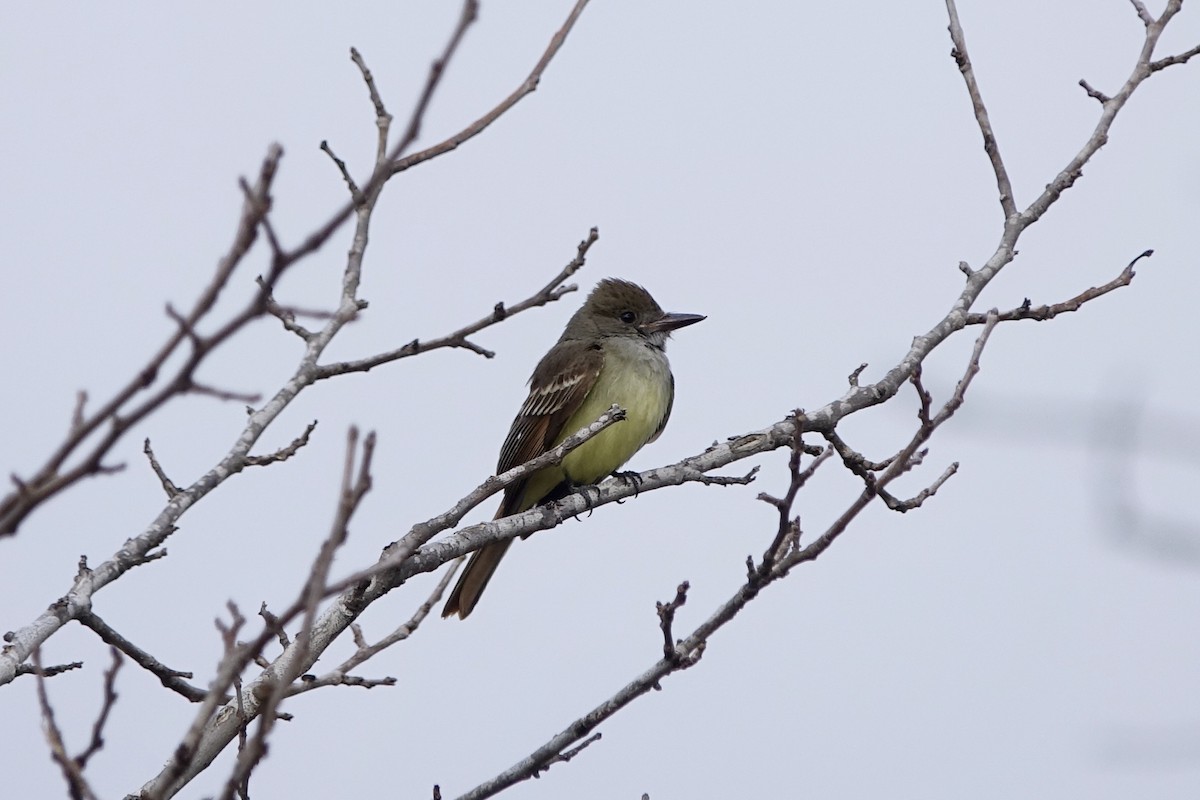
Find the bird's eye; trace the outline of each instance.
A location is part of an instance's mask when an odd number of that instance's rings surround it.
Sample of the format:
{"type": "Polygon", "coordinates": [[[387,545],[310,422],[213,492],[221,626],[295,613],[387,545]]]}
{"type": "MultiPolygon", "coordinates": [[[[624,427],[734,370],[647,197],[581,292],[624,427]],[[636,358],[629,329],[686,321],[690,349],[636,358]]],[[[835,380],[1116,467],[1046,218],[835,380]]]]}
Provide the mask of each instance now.
{"type": "Polygon", "coordinates": [[[634,322],[636,318],[636,316],[634,312],[628,310],[620,313],[620,320],[625,323],[630,324],[634,322]]]}

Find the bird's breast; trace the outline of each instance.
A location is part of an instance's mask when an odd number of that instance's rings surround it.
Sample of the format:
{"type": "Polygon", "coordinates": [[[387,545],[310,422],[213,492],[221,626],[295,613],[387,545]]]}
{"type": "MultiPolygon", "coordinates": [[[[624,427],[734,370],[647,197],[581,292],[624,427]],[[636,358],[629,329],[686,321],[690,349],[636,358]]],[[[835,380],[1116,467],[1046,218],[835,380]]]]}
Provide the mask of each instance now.
{"type": "Polygon", "coordinates": [[[606,349],[604,367],[581,407],[566,424],[561,438],[568,436],[594,421],[614,403],[626,411],[626,418],[605,430],[566,456],[562,465],[567,476],[576,484],[593,484],[622,467],[658,430],[670,408],[673,389],[669,365],[662,351],[642,344],[620,345],[606,349]]]}

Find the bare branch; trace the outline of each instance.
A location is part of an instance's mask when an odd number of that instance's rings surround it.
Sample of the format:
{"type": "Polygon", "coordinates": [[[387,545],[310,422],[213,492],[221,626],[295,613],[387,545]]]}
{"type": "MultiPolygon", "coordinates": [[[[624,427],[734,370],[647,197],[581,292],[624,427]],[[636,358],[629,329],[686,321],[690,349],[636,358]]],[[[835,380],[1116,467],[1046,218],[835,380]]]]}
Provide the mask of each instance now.
{"type": "MultiPolygon", "coordinates": [[[[253,641],[240,645],[223,659],[211,687],[187,734],[164,770],[141,789],[145,795],[158,798],[169,797],[205,768],[265,705],[283,698],[281,689],[305,671],[368,604],[398,584],[382,583],[364,586],[372,576],[395,571],[395,567],[420,542],[453,524],[483,499],[533,471],[560,460],[569,452],[624,416],[620,409],[611,409],[590,426],[567,438],[557,447],[526,464],[485,482],[480,488],[456,505],[454,510],[416,527],[408,536],[388,548],[375,567],[324,587],[324,595],[343,591],[337,602],[309,626],[306,619],[305,632],[253,682],[242,690],[236,677],[276,633],[269,625],[253,641]],[[227,713],[216,713],[217,696],[231,686],[235,686],[234,699],[225,705],[227,713]]],[[[313,570],[321,580],[307,584],[299,599],[277,618],[281,626],[309,609],[315,586],[325,580],[318,575],[322,556],[313,570]]],[[[238,761],[251,767],[261,755],[250,742],[238,761]]],[[[237,628],[240,624],[236,607],[230,606],[237,628]]],[[[329,544],[340,529],[336,519],[329,544]]],[[[248,774],[241,766],[237,773],[248,774]]]]}
{"type": "Polygon", "coordinates": [[[895,505],[889,504],[889,508],[903,513],[921,506],[924,501],[934,496],[940,488],[951,476],[955,474],[960,466],[958,462],[953,462],[933,483],[908,500],[902,501],[895,501],[895,505]]]}
{"type": "MultiPolygon", "coordinates": [[[[335,154],[327,141],[323,140],[320,144],[319,148],[327,154],[337,167],[345,182],[355,203],[360,205],[363,201],[363,196],[352,176],[350,174],[344,161],[335,154]]],[[[356,52],[352,47],[352,53],[356,52]]]]}
{"type": "MultiPolygon", "coordinates": [[[[972,353],[964,376],[959,380],[951,397],[931,421],[929,427],[929,435],[935,429],[946,422],[963,404],[967,390],[980,369],[980,359],[983,351],[992,333],[999,321],[999,314],[993,309],[989,313],[983,329],[976,339],[972,353]]],[[[928,441],[927,435],[920,442],[928,441]]]]}
{"type": "Polygon", "coordinates": [[[96,796],[83,775],[80,766],[69,755],[46,691],[44,677],[40,664],[40,654],[36,650],[31,657],[34,663],[34,673],[37,677],[37,695],[42,718],[44,731],[53,759],[59,766],[65,779],[70,797],[74,800],[96,800],[96,796]]]}
{"type": "MultiPolygon", "coordinates": [[[[244,468],[249,457],[246,453],[267,425],[307,383],[303,380],[291,380],[278,394],[250,416],[246,431],[239,437],[237,445],[211,470],[185,489],[164,508],[143,534],[130,540],[108,561],[86,576],[79,577],[66,595],[62,607],[73,610],[86,608],[93,594],[134,566],[162,557],[166,551],[154,552],[176,529],[173,523],[189,508],[231,476],[244,468]]],[[[73,618],[52,608],[25,627],[12,632],[10,639],[12,646],[0,651],[0,686],[15,677],[17,668],[35,647],[73,618]]],[[[555,299],[575,287],[567,286],[556,287],[561,281],[557,278],[547,288],[513,308],[519,310],[539,304],[542,298],[555,299]]],[[[473,502],[478,502],[507,485],[502,477],[488,484],[484,491],[474,493],[473,502]]],[[[331,319],[322,335],[327,338],[340,322],[331,319]]],[[[577,268],[578,259],[559,274],[568,273],[577,268]]],[[[316,366],[310,361],[300,367],[301,373],[316,366]]],[[[581,254],[595,237],[591,237],[580,245],[581,254]]],[[[616,420],[617,416],[606,416],[605,426],[616,420]]],[[[568,449],[583,439],[564,442],[568,449]]],[[[459,509],[463,514],[474,505],[467,505],[459,509]]],[[[549,453],[545,462],[549,464],[555,453],[549,453]]],[[[341,586],[333,591],[340,591],[346,587],[341,586]]],[[[318,350],[311,355],[314,360],[318,350]]]]}
{"type": "MultiPolygon", "coordinates": [[[[252,320],[266,312],[265,294],[289,266],[322,246],[363,202],[357,200],[344,207],[293,250],[276,252],[264,284],[248,305],[206,339],[194,334],[198,322],[211,310],[235,269],[254,242],[258,231],[271,207],[270,189],[283,150],[276,145],[269,150],[258,178],[245,201],[234,244],[219,264],[213,279],[187,315],[178,314],[179,328],[126,387],[84,421],[31,478],[19,480],[18,488],[0,500],[0,535],[11,535],[23,519],[42,502],[85,477],[102,474],[102,458],[128,429],[173,397],[192,388],[192,373],[205,356],[252,320]],[[160,369],[185,338],[193,343],[193,351],[171,380],[140,405],[117,416],[118,412],[135,396],[155,383],[160,369]],[[64,464],[100,425],[109,421],[115,423],[74,468],[63,469],[64,464]]],[[[377,166],[370,181],[362,188],[363,197],[373,199],[394,170],[393,163],[417,136],[423,115],[448,61],[475,16],[476,2],[468,0],[447,48],[434,65],[402,140],[384,162],[377,166]]],[[[582,7],[582,2],[572,13],[567,26],[556,35],[538,67],[544,70],[582,7]]],[[[357,288],[357,270],[349,275],[345,285],[352,294],[357,288]]]]}
{"type": "Polygon", "coordinates": [[[1139,18],[1143,23],[1147,27],[1151,26],[1155,21],[1144,4],[1139,0],[1130,0],[1139,18]]]}
{"type": "Polygon", "coordinates": [[[278,263],[282,256],[282,250],[278,238],[270,221],[269,214],[271,206],[269,198],[261,198],[242,176],[238,182],[239,186],[248,205],[256,209],[255,213],[260,217],[259,223],[267,238],[273,261],[278,263]]]}
{"type": "MultiPolygon", "coordinates": [[[[407,151],[408,147],[419,138],[421,126],[428,106],[450,60],[456,51],[470,25],[476,20],[478,13],[478,4],[476,0],[464,0],[460,14],[459,22],[454,30],[442,56],[431,67],[429,77],[412,111],[408,122],[395,149],[395,155],[392,160],[407,151]]],[[[398,171],[393,166],[393,173],[398,171]]]]}
{"type": "Polygon", "coordinates": [[[81,390],[77,392],[76,400],[71,419],[71,423],[69,431],[73,434],[82,428],[84,424],[84,411],[88,396],[86,391],[81,390]]]}
{"type": "Polygon", "coordinates": [[[258,403],[262,399],[259,393],[247,393],[221,389],[192,381],[187,390],[192,393],[210,396],[225,401],[233,401],[251,404],[258,403]]]}
{"type": "MultiPolygon", "coordinates": [[[[880,462],[871,461],[848,445],[835,430],[821,432],[826,439],[830,449],[838,454],[845,466],[852,472],[862,478],[866,479],[870,478],[870,473],[882,471],[890,465],[895,456],[890,457],[880,462]]],[[[774,501],[777,506],[784,501],[774,501]]],[[[791,505],[784,503],[785,507],[791,505]]]]}
{"type": "Polygon", "coordinates": [[[179,694],[191,702],[202,702],[209,693],[184,681],[193,677],[193,673],[171,669],[121,635],[94,613],[90,611],[79,613],[77,619],[81,624],[95,632],[99,638],[115,650],[125,654],[134,662],[158,678],[164,687],[179,694]]]}
{"type": "MultiPolygon", "coordinates": [[[[245,458],[266,427],[271,424],[298,393],[320,377],[316,362],[333,336],[365,306],[356,296],[373,200],[391,172],[390,159],[404,151],[399,144],[386,165],[377,165],[371,180],[362,190],[368,201],[347,204],[293,249],[275,255],[258,291],[246,307],[204,340],[210,345],[204,353],[192,353],[169,383],[140,405],[116,415],[133,395],[154,383],[160,368],[185,337],[178,331],[129,386],[90,417],[31,480],[14,477],[15,490],[0,501],[0,535],[13,533],[23,518],[45,500],[85,476],[98,474],[105,468],[100,460],[128,428],[190,385],[192,374],[202,357],[258,316],[267,313],[266,297],[288,266],[319,248],[357,210],[360,222],[343,276],[343,298],[338,310],[309,342],[295,374],[260,408],[251,413],[234,446],[218,463],[164,507],[143,533],[127,541],[121,549],[85,579],[77,578],[61,607],[52,607],[29,624],[11,633],[9,646],[0,651],[0,686],[12,680],[19,666],[39,644],[61,629],[95,594],[134,566],[162,556],[162,552],[150,555],[176,529],[174,523],[188,509],[245,467],[245,458]],[[67,471],[59,467],[103,421],[111,421],[111,427],[79,465],[67,471]]],[[[255,202],[245,202],[233,248],[220,262],[216,276],[186,319],[191,327],[212,308],[233,271],[254,242],[257,229],[270,205],[270,186],[283,150],[272,146],[254,188],[255,202]]],[[[569,28],[569,24],[557,33],[541,63],[545,67],[569,28]]],[[[531,298],[530,305],[539,305],[575,288],[566,286],[554,288],[545,299],[531,298]]],[[[464,13],[449,46],[456,44],[472,15],[464,13]]],[[[568,21],[573,24],[582,5],[578,5],[568,21]]],[[[166,791],[160,780],[153,791],[166,791]]],[[[435,65],[445,66],[446,53],[435,65]]],[[[493,311],[501,319],[510,312],[493,311]]]]}
{"type": "Polygon", "coordinates": [[[931,425],[932,394],[925,388],[922,378],[923,372],[922,368],[918,367],[910,377],[910,381],[917,393],[919,402],[918,415],[918,419],[923,427],[931,425]]]}
{"type": "Polygon", "coordinates": [[[266,306],[267,312],[279,319],[283,325],[285,329],[299,336],[303,341],[308,342],[314,337],[314,333],[295,322],[297,316],[302,315],[325,319],[331,318],[332,314],[325,312],[315,312],[283,307],[274,299],[273,294],[261,276],[257,276],[256,282],[264,293],[264,302],[266,306]]]}
{"type": "Polygon", "coordinates": [[[497,303],[490,314],[445,336],[423,342],[415,339],[398,349],[355,361],[329,364],[319,368],[317,380],[353,372],[364,372],[380,365],[433,350],[448,347],[466,348],[490,358],[495,354],[469,342],[467,337],[530,308],[539,307],[559,299],[564,295],[577,289],[575,285],[563,285],[566,280],[585,265],[587,252],[598,239],[598,228],[592,228],[587,236],[577,247],[577,254],[551,281],[529,297],[511,306],[497,303]]]}
{"type": "MultiPolygon", "coordinates": [[[[364,81],[368,89],[370,98],[376,113],[376,122],[378,130],[376,161],[381,164],[386,158],[387,144],[392,117],[386,109],[371,72],[367,67],[364,60],[358,51],[352,47],[350,52],[352,60],[360,70],[364,81]]],[[[474,9],[470,11],[472,20],[478,10],[474,9]]]]}
{"type": "MultiPolygon", "coordinates": [[[[83,668],[83,662],[78,661],[65,664],[42,667],[40,669],[40,675],[45,678],[52,677],[70,671],[83,668]]],[[[32,674],[39,674],[39,668],[31,664],[20,664],[17,669],[17,675],[32,674]]]]}
{"type": "Polygon", "coordinates": [[[733,485],[747,485],[753,482],[759,471],[760,467],[756,465],[743,476],[718,476],[702,475],[697,478],[697,482],[706,485],[728,486],[733,485]]]}
{"type": "Polygon", "coordinates": [[[357,625],[351,626],[357,648],[355,653],[332,670],[321,676],[306,676],[301,685],[290,688],[289,695],[300,694],[323,686],[336,685],[362,686],[368,688],[378,685],[393,686],[397,679],[391,677],[370,681],[347,674],[381,651],[412,636],[429,614],[432,608],[438,604],[456,572],[452,569],[445,572],[430,594],[406,622],[374,644],[368,644],[357,625]]]}
{"type": "Polygon", "coordinates": [[[173,320],[179,327],[181,333],[189,342],[195,350],[200,350],[204,345],[203,339],[196,332],[192,323],[175,310],[171,304],[167,303],[165,307],[165,312],[169,318],[173,320]]]}
{"type": "Polygon", "coordinates": [[[147,457],[151,467],[167,495],[170,500],[182,492],[167,476],[154,454],[149,437],[144,440],[143,452],[147,457]]]}
{"type": "MultiPolygon", "coordinates": [[[[405,133],[395,147],[382,159],[378,159],[370,178],[357,194],[352,193],[351,201],[333,214],[327,222],[314,231],[293,249],[282,254],[280,261],[284,264],[291,264],[318,250],[353,215],[357,214],[358,220],[355,242],[343,280],[344,297],[354,297],[358,287],[359,262],[365,245],[365,233],[373,207],[383,187],[392,174],[391,164],[404,153],[419,132],[420,125],[432,94],[440,82],[446,65],[455,52],[466,31],[476,18],[477,0],[465,0],[459,20],[443,53],[432,65],[420,98],[414,108],[405,133]]],[[[387,140],[387,125],[380,125],[380,139],[387,140]]]]}
{"type": "Polygon", "coordinates": [[[365,83],[369,91],[369,95],[378,118],[391,117],[387,111],[374,81],[373,75],[367,67],[357,48],[351,47],[350,53],[352,61],[358,66],[361,72],[365,83]]]}
{"type": "Polygon", "coordinates": [[[869,365],[865,362],[863,362],[848,375],[848,383],[851,388],[855,388],[859,387],[859,378],[869,365]]]}
{"type": "Polygon", "coordinates": [[[570,14],[530,73],[522,84],[492,110],[456,134],[432,147],[397,160],[392,165],[392,173],[397,173],[451,151],[485,130],[524,97],[536,90],[543,73],[559,50],[587,4],[588,0],[578,0],[570,14]]]}
{"type": "MultiPolygon", "coordinates": [[[[1065,302],[1033,308],[1028,299],[1018,308],[996,314],[997,321],[1029,320],[1040,321],[1050,320],[1060,314],[1078,311],[1086,303],[1119,288],[1130,285],[1135,275],[1134,266],[1142,259],[1153,255],[1154,250],[1146,250],[1131,261],[1117,277],[1099,287],[1091,287],[1065,302]]],[[[966,315],[966,325],[986,324],[990,314],[973,313],[966,315]]]]}
{"type": "Polygon", "coordinates": [[[672,632],[674,619],[676,611],[685,604],[690,586],[689,582],[685,580],[678,585],[674,599],[666,603],[660,602],[656,603],[656,609],[659,619],[664,642],[663,647],[664,658],[669,660],[677,658],[676,643],[672,632]]]}
{"type": "Polygon", "coordinates": [[[247,466],[265,466],[275,463],[285,461],[295,455],[299,449],[308,444],[310,435],[319,422],[315,420],[306,426],[303,433],[286,446],[269,454],[260,456],[247,456],[245,462],[247,466]]]}
{"type": "Polygon", "coordinates": [[[275,631],[276,636],[281,647],[285,649],[291,646],[291,641],[285,630],[282,621],[268,609],[265,601],[260,605],[259,614],[269,628],[275,631]]]}
{"type": "MultiPolygon", "coordinates": [[[[935,495],[938,490],[959,468],[957,462],[951,465],[929,486],[910,499],[901,501],[885,489],[886,485],[922,462],[926,452],[919,447],[931,438],[935,430],[947,421],[964,402],[967,389],[980,368],[980,359],[985,346],[999,320],[999,314],[994,310],[988,313],[984,329],[977,338],[963,378],[959,381],[953,394],[936,415],[931,414],[932,397],[922,383],[920,369],[915,370],[910,380],[917,392],[920,403],[918,411],[919,426],[908,444],[897,453],[880,463],[871,462],[848,447],[834,431],[824,432],[825,437],[841,456],[844,464],[865,482],[865,494],[879,496],[891,510],[904,513],[922,505],[924,501],[935,495]]],[[[845,527],[835,526],[825,534],[829,538],[813,543],[815,559],[845,527]]],[[[786,509],[790,503],[781,506],[786,509]]]]}
{"type": "MultiPolygon", "coordinates": [[[[195,338],[194,331],[198,322],[208,314],[237,267],[256,239],[256,232],[270,204],[270,191],[283,151],[277,144],[268,149],[253,190],[254,201],[245,201],[233,243],[228,251],[219,261],[214,275],[187,315],[177,315],[180,322],[177,329],[127,384],[99,408],[73,425],[70,434],[32,477],[20,482],[18,489],[0,500],[0,536],[13,534],[25,517],[45,501],[84,478],[104,473],[103,459],[124,433],[170,399],[191,388],[191,377],[200,361],[260,313],[260,301],[257,297],[216,333],[202,340],[195,338]],[[184,340],[192,341],[193,349],[173,378],[139,405],[126,409],[133,398],[155,384],[162,368],[184,340]],[[74,467],[65,468],[66,463],[100,427],[106,424],[109,428],[74,467]]],[[[273,284],[286,265],[277,265],[268,283],[273,284]]]]}
{"type": "Polygon", "coordinates": [[[118,696],[115,690],[115,679],[122,665],[120,653],[114,646],[110,651],[112,662],[109,669],[105,670],[103,688],[103,702],[93,727],[90,741],[86,749],[73,758],[81,773],[86,767],[88,760],[104,746],[103,732],[110,713],[115,704],[118,696]]]}
{"type": "Polygon", "coordinates": [[[794,433],[788,465],[790,476],[789,488],[782,499],[761,492],[757,499],[768,503],[776,508],[780,516],[776,535],[764,553],[757,575],[752,569],[747,580],[754,581],[767,575],[777,562],[781,554],[791,545],[798,542],[801,530],[799,517],[792,518],[790,514],[799,491],[820,465],[830,455],[830,449],[826,448],[807,469],[800,470],[801,458],[805,450],[802,438],[804,427],[804,413],[798,409],[793,412],[794,433]]]}
{"type": "Polygon", "coordinates": [[[1187,63],[1192,58],[1200,54],[1200,44],[1190,49],[1181,53],[1153,61],[1149,65],[1150,72],[1156,72],[1171,66],[1187,63]]]}
{"type": "MultiPolygon", "coordinates": [[[[369,569],[348,577],[334,585],[335,590],[353,587],[365,581],[373,580],[403,564],[408,557],[438,534],[457,524],[468,513],[489,497],[543,468],[560,463],[566,455],[612,425],[624,420],[627,412],[614,405],[588,426],[569,436],[557,445],[527,462],[500,475],[489,478],[445,512],[416,525],[403,537],[385,548],[379,562],[369,569]]],[[[475,531],[526,533],[516,521],[525,516],[527,512],[473,526],[459,532],[458,536],[470,542],[475,531]]],[[[446,559],[443,563],[480,547],[485,541],[475,542],[461,553],[446,559]]],[[[627,493],[637,492],[639,485],[629,481],[627,493]]],[[[584,504],[591,505],[592,499],[577,495],[584,504]]],[[[604,496],[603,488],[595,487],[598,495],[604,496]]],[[[564,517],[545,527],[552,527],[560,523],[564,517]]],[[[613,481],[609,483],[626,483],[622,481],[613,481]]],[[[582,506],[575,513],[585,510],[582,506]]]]}
{"type": "Polygon", "coordinates": [[[949,29],[954,47],[952,54],[965,81],[979,129],[983,137],[985,151],[989,157],[999,192],[999,198],[1006,221],[1015,216],[1017,212],[1011,182],[999,150],[999,146],[966,48],[965,35],[959,20],[954,0],[945,0],[949,17],[949,29]]]}
{"type": "MultiPolygon", "coordinates": [[[[656,688],[662,678],[695,662],[704,649],[704,642],[692,642],[690,638],[673,648],[671,659],[665,657],[587,714],[572,721],[559,733],[508,769],[460,796],[458,800],[481,800],[492,796],[515,784],[537,776],[551,764],[564,760],[561,755],[581,739],[589,743],[598,737],[591,735],[596,727],[637,698],[656,688]]],[[[581,748],[574,748],[573,755],[581,748]]]]}
{"type": "Polygon", "coordinates": [[[601,732],[596,732],[576,746],[566,750],[556,755],[547,761],[532,777],[540,777],[540,774],[548,770],[553,764],[560,763],[567,763],[582,751],[593,743],[601,740],[602,736],[601,732]]]}
{"type": "MultiPolygon", "coordinates": [[[[221,800],[232,800],[235,791],[248,796],[248,782],[252,771],[266,754],[266,742],[278,717],[277,710],[292,684],[312,662],[308,660],[311,648],[312,628],[319,600],[325,596],[328,577],[336,552],[348,539],[350,521],[372,485],[371,466],[375,444],[375,433],[369,433],[364,440],[360,458],[358,452],[358,430],[352,427],[348,433],[345,459],[339,503],[330,532],[323,543],[311,569],[299,602],[304,614],[303,626],[293,646],[288,647],[285,653],[291,653],[291,659],[267,668],[269,693],[257,695],[261,702],[256,709],[251,707],[244,697],[240,686],[235,685],[235,693],[239,706],[239,718],[245,720],[238,735],[244,735],[245,725],[256,715],[259,721],[254,737],[241,740],[237,762],[220,796],[221,800]]],[[[247,652],[261,652],[260,644],[247,652]]]]}
{"type": "Polygon", "coordinates": [[[1146,29],[1143,44],[1130,75],[1116,93],[1103,102],[1100,117],[1087,141],[1082,148],[1022,213],[1014,229],[1005,233],[1006,243],[1001,247],[1010,252],[1021,232],[1041,218],[1054,202],[1081,177],[1083,167],[1108,140],[1108,133],[1115,119],[1138,86],[1155,72],[1153,54],[1163,30],[1181,7],[1179,0],[1169,0],[1159,20],[1153,19],[1142,3],[1133,0],[1133,4],[1146,29]]]}
{"type": "Polygon", "coordinates": [[[1089,97],[1095,99],[1103,105],[1111,100],[1109,96],[1102,93],[1092,87],[1085,79],[1081,79],[1078,83],[1085,91],[1089,97]]]}

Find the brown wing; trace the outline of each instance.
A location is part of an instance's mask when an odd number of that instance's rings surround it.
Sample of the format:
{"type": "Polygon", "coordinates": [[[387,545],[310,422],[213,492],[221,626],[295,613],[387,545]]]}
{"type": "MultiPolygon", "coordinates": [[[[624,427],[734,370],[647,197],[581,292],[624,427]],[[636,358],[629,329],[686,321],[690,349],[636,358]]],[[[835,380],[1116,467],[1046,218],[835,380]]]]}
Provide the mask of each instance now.
{"type": "MultiPolygon", "coordinates": [[[[541,454],[551,447],[569,418],[578,409],[598,378],[604,362],[603,352],[598,344],[576,341],[567,341],[556,344],[537,366],[530,380],[530,393],[513,422],[500,454],[497,469],[497,475],[520,465],[541,454]]],[[[522,481],[507,488],[498,516],[506,516],[517,511],[527,481],[522,481]]]]}

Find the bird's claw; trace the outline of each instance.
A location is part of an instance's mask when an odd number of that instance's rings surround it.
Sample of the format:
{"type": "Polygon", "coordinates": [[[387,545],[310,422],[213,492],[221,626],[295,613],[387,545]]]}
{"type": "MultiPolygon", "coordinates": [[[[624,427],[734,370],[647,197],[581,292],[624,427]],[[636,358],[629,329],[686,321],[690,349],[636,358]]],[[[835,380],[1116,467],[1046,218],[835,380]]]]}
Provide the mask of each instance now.
{"type": "MultiPolygon", "coordinates": [[[[590,494],[590,490],[594,490],[599,494],[599,487],[595,484],[572,484],[572,490],[581,495],[583,498],[587,508],[587,516],[590,517],[594,511],[595,503],[590,494]]],[[[575,515],[575,519],[578,519],[578,515],[575,515]]]]}
{"type": "MultiPolygon", "coordinates": [[[[643,480],[640,474],[635,471],[619,471],[612,473],[614,478],[623,479],[633,486],[634,490],[634,499],[638,497],[643,480]]],[[[618,499],[618,503],[623,502],[618,499]]]]}

